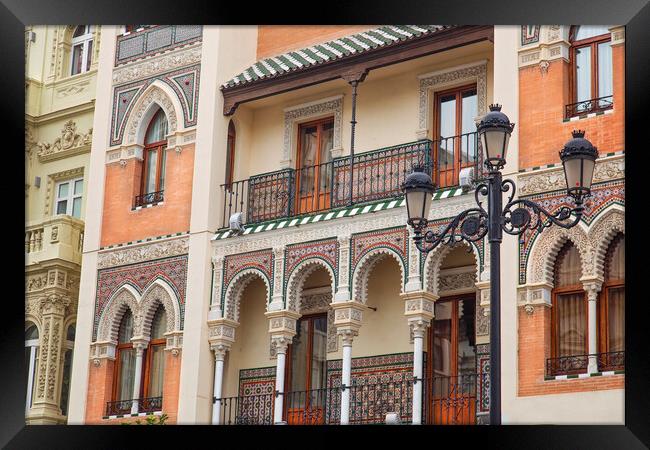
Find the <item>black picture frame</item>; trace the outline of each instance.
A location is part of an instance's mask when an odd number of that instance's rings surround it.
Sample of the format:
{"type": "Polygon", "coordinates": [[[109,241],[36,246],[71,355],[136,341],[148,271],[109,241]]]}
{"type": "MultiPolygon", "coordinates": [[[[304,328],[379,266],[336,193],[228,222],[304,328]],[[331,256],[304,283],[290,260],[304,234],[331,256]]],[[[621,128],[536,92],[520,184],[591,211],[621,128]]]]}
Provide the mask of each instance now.
{"type": "Polygon", "coordinates": [[[489,2],[473,0],[424,2],[413,0],[381,3],[364,0],[351,3],[337,1],[321,4],[317,14],[302,3],[280,5],[276,2],[261,3],[157,0],[67,1],[3,0],[0,10],[2,73],[0,80],[3,96],[1,103],[4,135],[13,138],[3,147],[3,156],[12,158],[5,165],[4,184],[11,193],[3,222],[5,255],[3,317],[0,333],[0,443],[4,448],[131,448],[145,445],[152,448],[234,445],[248,449],[254,440],[260,440],[255,447],[336,446],[366,446],[369,437],[386,443],[385,434],[398,439],[397,445],[420,445],[438,447],[447,439],[451,445],[471,445],[501,448],[643,448],[650,445],[650,372],[648,344],[648,300],[642,282],[646,277],[644,259],[649,238],[645,236],[645,173],[650,159],[643,133],[647,128],[648,82],[650,78],[650,7],[647,0],[633,0],[615,3],[610,0],[584,0],[569,2],[562,0],[512,0],[489,2]],[[19,166],[24,164],[18,149],[23,146],[24,112],[24,24],[89,23],[207,23],[215,24],[362,23],[460,23],[483,24],[573,23],[586,24],[610,23],[626,25],[625,99],[626,185],[626,237],[629,242],[626,265],[629,269],[626,284],[630,301],[626,303],[625,426],[552,425],[528,425],[496,427],[280,427],[264,428],[231,427],[227,430],[206,426],[170,426],[154,429],[144,427],[62,426],[24,426],[24,303],[20,301],[24,275],[17,261],[24,252],[21,234],[24,224],[18,189],[21,185],[19,166]]]}

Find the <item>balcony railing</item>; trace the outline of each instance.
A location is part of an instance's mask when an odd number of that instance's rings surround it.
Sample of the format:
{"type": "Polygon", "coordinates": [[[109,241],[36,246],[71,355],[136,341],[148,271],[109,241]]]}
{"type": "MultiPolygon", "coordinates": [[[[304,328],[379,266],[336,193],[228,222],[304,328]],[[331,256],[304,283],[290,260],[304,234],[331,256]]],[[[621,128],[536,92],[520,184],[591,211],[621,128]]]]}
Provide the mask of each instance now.
{"type": "Polygon", "coordinates": [[[164,190],[159,191],[138,195],[136,196],[134,202],[134,208],[144,206],[146,205],[159,203],[164,201],[164,190]]]}
{"type": "Polygon", "coordinates": [[[590,354],[567,356],[547,359],[546,364],[546,376],[568,375],[587,373],[589,362],[589,357],[593,355],[596,359],[599,372],[606,371],[624,370],[624,350],[617,352],[612,352],[589,355],[590,354]]]}
{"type": "Polygon", "coordinates": [[[223,193],[223,208],[222,227],[227,227],[231,216],[236,213],[243,213],[245,223],[250,224],[322,211],[384,199],[395,198],[402,196],[401,184],[416,165],[424,167],[428,174],[432,174],[438,187],[445,188],[459,185],[459,172],[466,167],[474,168],[476,178],[482,176],[479,147],[476,132],[434,140],[422,140],[355,155],[353,161],[352,187],[350,189],[350,157],[342,157],[323,164],[295,169],[286,169],[256,176],[221,186],[223,193]]]}
{"type": "MultiPolygon", "coordinates": [[[[420,381],[423,385],[422,404],[422,423],[428,424],[461,425],[475,424],[477,405],[480,400],[479,387],[488,383],[478,384],[479,376],[489,377],[489,373],[479,375],[473,373],[456,376],[438,376],[420,381]]],[[[350,403],[349,424],[385,424],[387,413],[395,413],[402,424],[412,424],[413,380],[410,374],[401,379],[377,383],[367,383],[362,380],[353,380],[353,384],[349,387],[350,403]]],[[[331,387],[314,390],[288,392],[284,393],[283,420],[289,425],[339,425],[341,420],[341,396],[342,392],[340,387],[331,387]]],[[[215,399],[214,407],[219,409],[219,423],[227,425],[273,425],[273,414],[276,398],[273,393],[244,396],[215,399]]]]}
{"type": "Polygon", "coordinates": [[[127,415],[131,413],[134,402],[137,402],[137,413],[150,413],[162,410],[162,397],[149,397],[151,398],[132,399],[109,402],[107,403],[106,412],[106,416],[117,415],[127,415]]]}
{"type": "Polygon", "coordinates": [[[26,266],[42,261],[56,259],[63,259],[80,265],[83,246],[83,240],[84,224],[81,220],[71,216],[61,214],[47,217],[42,220],[38,220],[26,223],[24,243],[25,247],[26,266]]]}
{"type": "Polygon", "coordinates": [[[613,97],[612,95],[578,102],[566,105],[565,110],[565,120],[575,116],[604,111],[613,107],[613,97]]]}

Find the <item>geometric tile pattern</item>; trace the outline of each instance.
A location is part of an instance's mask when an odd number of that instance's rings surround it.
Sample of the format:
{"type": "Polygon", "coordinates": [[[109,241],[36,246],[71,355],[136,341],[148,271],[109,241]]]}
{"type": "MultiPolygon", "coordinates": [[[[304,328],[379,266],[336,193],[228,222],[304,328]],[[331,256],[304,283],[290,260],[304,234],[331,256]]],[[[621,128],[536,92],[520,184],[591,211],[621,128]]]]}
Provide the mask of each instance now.
{"type": "Polygon", "coordinates": [[[490,379],[490,344],[480,344],[476,346],[476,354],[478,381],[477,391],[479,395],[479,401],[477,407],[477,413],[489,413],[490,379]]]}
{"type": "Polygon", "coordinates": [[[310,258],[317,258],[323,260],[333,270],[335,282],[338,280],[338,240],[334,238],[325,240],[303,243],[288,245],[286,246],[285,257],[284,283],[285,288],[292,270],[302,262],[310,258]]]}
{"type": "Polygon", "coordinates": [[[180,312],[180,329],[183,330],[187,274],[188,255],[180,255],[156,260],[98,270],[93,332],[93,341],[97,338],[99,319],[108,301],[115,291],[126,283],[133,287],[140,295],[152,283],[158,278],[161,278],[170,284],[178,299],[180,312]]]}
{"type": "Polygon", "coordinates": [[[237,274],[243,270],[253,268],[260,270],[267,278],[270,287],[273,285],[273,256],[272,249],[266,249],[257,251],[239,254],[229,255],[224,258],[223,273],[223,280],[222,285],[224,290],[227,288],[230,282],[237,274]]]}
{"type": "MultiPolygon", "coordinates": [[[[379,248],[388,248],[395,251],[400,257],[403,264],[407,264],[408,231],[405,225],[396,228],[380,230],[356,234],[352,235],[352,243],[350,272],[353,273],[356,266],[364,255],[373,250],[379,248]]],[[[408,273],[408,268],[406,268],[405,274],[408,273]]]]}
{"type": "MultiPolygon", "coordinates": [[[[611,205],[616,204],[625,207],[625,185],[623,180],[618,180],[607,182],[592,186],[591,195],[586,201],[582,221],[587,225],[591,224],[597,216],[611,205]]],[[[556,211],[563,206],[574,207],[575,203],[571,197],[567,195],[565,191],[538,194],[526,198],[531,200],[539,204],[548,211],[552,213],[556,211]]],[[[535,229],[524,232],[519,241],[519,283],[523,285],[526,281],[527,271],[526,267],[533,243],[540,233],[535,229]]]]}
{"type": "Polygon", "coordinates": [[[257,423],[264,423],[268,424],[272,423],[274,401],[276,366],[259,368],[249,369],[241,369],[239,373],[239,392],[238,396],[241,398],[239,408],[237,412],[237,417],[255,418],[257,423]]]}
{"type": "Polygon", "coordinates": [[[198,92],[200,81],[200,64],[182,68],[130,83],[114,86],[113,99],[113,106],[111,120],[110,146],[122,144],[127,119],[139,97],[144,93],[147,87],[157,80],[164,82],[172,88],[176,94],[182,107],[185,128],[193,126],[197,124],[198,92]]]}
{"type": "Polygon", "coordinates": [[[198,25],[169,25],[165,26],[154,26],[138,32],[132,32],[127,35],[118,36],[115,57],[115,66],[120,65],[158,53],[171,50],[178,47],[188,45],[194,42],[200,41],[202,37],[202,26],[198,25]]]}
{"type": "Polygon", "coordinates": [[[522,29],[521,34],[521,44],[522,46],[537,42],[539,41],[540,27],[539,25],[522,25],[521,28],[522,29]]]}

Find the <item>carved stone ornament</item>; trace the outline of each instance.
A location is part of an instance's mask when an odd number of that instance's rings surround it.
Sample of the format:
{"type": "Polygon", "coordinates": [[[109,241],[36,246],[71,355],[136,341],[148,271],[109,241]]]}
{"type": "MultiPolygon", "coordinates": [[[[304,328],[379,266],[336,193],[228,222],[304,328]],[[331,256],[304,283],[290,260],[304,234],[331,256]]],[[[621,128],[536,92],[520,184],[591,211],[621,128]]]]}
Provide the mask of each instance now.
{"type": "Polygon", "coordinates": [[[439,275],[439,292],[457,291],[463,289],[474,289],[475,275],[474,270],[470,272],[444,274],[439,275]]]}
{"type": "Polygon", "coordinates": [[[136,263],[151,260],[180,255],[187,254],[189,250],[189,238],[183,237],[177,239],[173,239],[141,245],[134,246],[102,252],[98,253],[98,269],[136,263]]]}
{"type": "Polygon", "coordinates": [[[39,149],[38,154],[39,159],[48,159],[47,157],[63,152],[68,153],[67,150],[87,148],[89,151],[92,140],[92,128],[84,135],[77,133],[77,124],[72,120],[70,120],[65,123],[61,132],[61,136],[56,138],[53,143],[47,143],[39,142],[36,144],[39,149]]]}
{"type": "Polygon", "coordinates": [[[177,112],[169,96],[159,87],[154,85],[148,88],[148,90],[138,101],[137,109],[129,114],[127,125],[126,135],[128,144],[133,144],[136,140],[136,135],[143,117],[152,103],[157,103],[163,109],[168,120],[168,134],[176,133],[177,127],[177,112]]]}
{"type": "Polygon", "coordinates": [[[150,57],[147,57],[145,61],[138,63],[134,63],[123,68],[118,68],[113,71],[113,84],[117,85],[137,80],[149,78],[160,73],[171,71],[178,68],[192,65],[201,61],[201,52],[202,54],[201,42],[198,42],[189,47],[150,57]]]}
{"type": "Polygon", "coordinates": [[[527,315],[532,315],[534,311],[534,306],[529,304],[528,304],[524,306],[524,309],[527,315]]]}

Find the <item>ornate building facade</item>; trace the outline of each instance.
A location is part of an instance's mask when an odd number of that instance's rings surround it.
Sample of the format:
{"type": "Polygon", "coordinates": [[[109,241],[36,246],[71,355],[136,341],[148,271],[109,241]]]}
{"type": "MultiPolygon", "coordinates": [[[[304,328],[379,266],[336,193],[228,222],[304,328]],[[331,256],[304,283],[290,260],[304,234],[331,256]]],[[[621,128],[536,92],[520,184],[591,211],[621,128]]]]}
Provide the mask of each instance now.
{"type": "Polygon", "coordinates": [[[100,27],[86,25],[70,26],[37,26],[25,28],[26,59],[25,191],[26,215],[25,245],[26,267],[25,288],[26,300],[25,345],[28,387],[25,410],[27,423],[64,424],[67,418],[81,268],[87,178],[93,132],[93,118],[99,44],[101,33],[100,27]]]}
{"type": "Polygon", "coordinates": [[[474,202],[473,186],[485,173],[475,126],[496,101],[516,124],[504,173],[517,181],[520,196],[536,199],[552,210],[567,203],[557,153],[578,126],[600,151],[593,194],[582,224],[571,231],[550,230],[504,240],[502,289],[503,423],[591,422],[620,423],[623,415],[623,379],[620,314],[625,295],[620,262],[624,247],[623,70],[624,39],[621,28],[450,26],[421,25],[368,27],[190,26],[102,27],[91,176],[87,214],[70,413],[70,423],[112,424],[148,414],[168,414],[171,423],[254,424],[359,424],[392,421],[419,424],[485,424],[489,416],[489,257],[487,244],[440,248],[425,257],[414,246],[399,185],[416,164],[427,168],[438,186],[431,205],[432,227],[441,227],[474,202]],[[584,60],[587,46],[600,64],[592,63],[598,83],[586,94],[584,60]]]}

